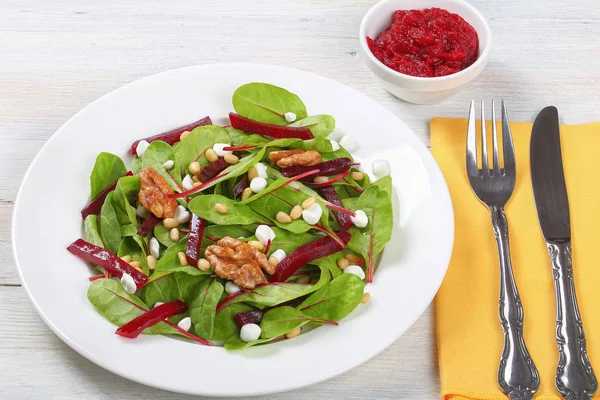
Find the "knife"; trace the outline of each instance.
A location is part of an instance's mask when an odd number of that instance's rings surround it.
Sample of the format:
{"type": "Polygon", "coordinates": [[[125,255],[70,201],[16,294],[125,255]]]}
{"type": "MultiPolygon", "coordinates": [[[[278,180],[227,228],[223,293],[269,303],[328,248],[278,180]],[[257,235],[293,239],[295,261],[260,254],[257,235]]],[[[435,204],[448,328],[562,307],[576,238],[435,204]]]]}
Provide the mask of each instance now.
{"type": "Polygon", "coordinates": [[[539,113],[533,125],[530,148],[531,175],[535,202],[541,230],[547,245],[552,266],[556,298],[556,341],[558,346],[559,356],[555,382],[557,389],[564,398],[570,400],[586,400],[591,398],[599,386],[587,354],[584,331],[576,297],[572,269],[571,239],[569,206],[562,161],[559,127],[558,110],[554,107],[546,107],[539,113]]]}

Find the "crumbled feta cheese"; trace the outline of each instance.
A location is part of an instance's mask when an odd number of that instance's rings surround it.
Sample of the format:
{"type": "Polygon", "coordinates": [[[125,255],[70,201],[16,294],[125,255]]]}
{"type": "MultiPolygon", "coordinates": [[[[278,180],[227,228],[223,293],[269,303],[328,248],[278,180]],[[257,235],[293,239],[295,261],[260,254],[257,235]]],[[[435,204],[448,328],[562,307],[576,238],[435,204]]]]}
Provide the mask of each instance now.
{"type": "Polygon", "coordinates": [[[182,183],[182,187],[186,190],[191,190],[193,187],[193,183],[194,183],[192,179],[189,175],[187,175],[183,178],[182,183]]]}
{"type": "Polygon", "coordinates": [[[265,225],[260,225],[256,228],[255,235],[256,237],[262,244],[267,245],[268,241],[272,241],[274,240],[276,236],[274,231],[269,226],[265,225]]]}
{"type": "Polygon", "coordinates": [[[349,266],[345,268],[343,272],[346,273],[353,274],[357,276],[362,280],[365,278],[365,274],[363,270],[360,266],[354,265],[349,265],[349,266]]]}
{"type": "Polygon", "coordinates": [[[267,178],[268,178],[267,168],[265,164],[260,162],[254,165],[254,166],[258,174],[258,177],[267,178]]]}
{"type": "Polygon", "coordinates": [[[191,327],[192,322],[190,317],[185,317],[177,324],[179,328],[184,329],[182,330],[188,331],[191,327]]]}
{"type": "Polygon", "coordinates": [[[188,222],[190,218],[190,212],[184,207],[180,205],[176,208],[176,209],[174,213],[174,218],[181,224],[188,222]]]}
{"type": "Polygon", "coordinates": [[[136,152],[137,156],[141,158],[145,152],[148,148],[150,144],[150,143],[145,140],[141,140],[136,147],[136,152]]]}
{"type": "Polygon", "coordinates": [[[174,161],[172,160],[167,160],[164,164],[163,162],[163,167],[166,169],[171,169],[174,165],[174,161]]]}
{"type": "Polygon", "coordinates": [[[384,159],[379,159],[372,162],[372,170],[374,175],[378,178],[380,178],[387,175],[390,175],[391,171],[391,169],[390,165],[388,161],[384,159]]]}
{"type": "Polygon", "coordinates": [[[351,220],[354,225],[359,228],[363,228],[367,226],[369,221],[368,217],[364,211],[362,210],[358,210],[356,211],[355,212],[355,216],[351,216],[351,220]]]}
{"type": "Polygon", "coordinates": [[[357,149],[359,146],[358,142],[351,136],[349,135],[345,135],[339,142],[339,144],[345,148],[348,152],[351,152],[357,149]]]}
{"type": "Polygon", "coordinates": [[[154,237],[152,237],[149,242],[149,246],[150,254],[156,259],[160,258],[159,257],[159,252],[160,248],[158,240],[154,237]]]}
{"type": "Polygon", "coordinates": [[[320,219],[322,215],[322,210],[321,206],[317,203],[314,203],[311,207],[302,211],[302,216],[305,221],[306,222],[310,225],[314,225],[319,222],[320,219]]]}
{"type": "Polygon", "coordinates": [[[159,306],[164,304],[165,303],[159,301],[155,303],[153,307],[154,308],[155,308],[159,306]]]}
{"type": "Polygon", "coordinates": [[[213,150],[216,152],[219,157],[222,157],[226,155],[227,154],[231,154],[234,152],[230,151],[228,151],[222,150],[226,147],[230,147],[232,145],[225,143],[215,143],[213,146],[213,150]]]}
{"type": "Polygon", "coordinates": [[[236,284],[231,281],[227,281],[225,285],[225,292],[229,294],[233,294],[238,292],[241,290],[236,284]]]}
{"type": "Polygon", "coordinates": [[[121,278],[120,281],[122,286],[126,293],[130,294],[134,294],[137,289],[135,282],[131,276],[132,275],[126,274],[128,273],[123,273],[121,278]]]}
{"type": "Polygon", "coordinates": [[[280,262],[287,256],[285,251],[281,249],[277,249],[270,255],[273,257],[274,257],[280,262]]]}
{"type": "Polygon", "coordinates": [[[285,118],[287,122],[291,123],[295,121],[297,117],[295,113],[291,112],[287,112],[284,114],[284,118],[285,118]]]}
{"type": "Polygon", "coordinates": [[[251,180],[250,186],[251,190],[255,193],[258,193],[267,187],[267,182],[265,178],[258,176],[251,180]]]}
{"type": "Polygon", "coordinates": [[[245,342],[251,342],[259,339],[259,338],[261,334],[261,329],[259,325],[255,324],[246,324],[241,328],[240,335],[240,339],[245,342]]]}
{"type": "Polygon", "coordinates": [[[332,151],[334,151],[334,152],[340,149],[340,146],[337,141],[333,140],[330,140],[331,145],[332,147],[332,151]]]}

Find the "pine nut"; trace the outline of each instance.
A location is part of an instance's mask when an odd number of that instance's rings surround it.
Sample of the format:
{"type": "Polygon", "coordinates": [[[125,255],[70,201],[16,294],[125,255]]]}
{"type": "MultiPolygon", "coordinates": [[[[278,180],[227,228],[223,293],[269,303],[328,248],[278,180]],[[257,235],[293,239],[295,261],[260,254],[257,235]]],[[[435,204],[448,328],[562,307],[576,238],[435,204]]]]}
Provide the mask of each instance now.
{"type": "Polygon", "coordinates": [[[282,211],[279,211],[276,215],[276,217],[277,221],[283,224],[286,224],[292,222],[292,218],[289,215],[282,211]]]}
{"type": "Polygon", "coordinates": [[[302,202],[302,208],[304,209],[308,209],[314,205],[316,201],[316,197],[312,196],[302,202]]]}
{"type": "Polygon", "coordinates": [[[362,181],[364,178],[364,173],[357,171],[355,171],[351,173],[351,175],[352,179],[356,181],[362,181]]]}
{"type": "Polygon", "coordinates": [[[179,241],[180,235],[179,230],[176,228],[172,228],[169,233],[170,239],[175,242],[179,241]]]}
{"type": "Polygon", "coordinates": [[[215,150],[213,149],[207,149],[205,153],[205,157],[207,160],[208,161],[212,163],[216,161],[219,158],[215,150]]]}
{"type": "Polygon", "coordinates": [[[198,181],[199,182],[194,182],[192,185],[193,188],[200,186],[203,184],[202,182],[198,181]]]}
{"type": "Polygon", "coordinates": [[[251,167],[250,167],[247,174],[248,174],[248,181],[250,181],[250,182],[255,178],[259,176],[258,172],[254,166],[253,166],[251,167]]]}
{"type": "Polygon", "coordinates": [[[197,162],[195,161],[191,163],[188,168],[190,173],[194,175],[199,174],[201,170],[200,164],[197,162]]]}
{"type": "Polygon", "coordinates": [[[131,262],[132,259],[130,255],[125,255],[119,258],[123,259],[122,260],[128,263],[131,262]]]}
{"type": "Polygon", "coordinates": [[[228,212],[228,207],[225,205],[220,203],[216,203],[214,207],[217,212],[221,214],[227,214],[228,212]]]}
{"type": "Polygon", "coordinates": [[[298,327],[287,333],[285,334],[286,338],[291,339],[300,335],[302,328],[300,327],[298,327]]]}
{"type": "Polygon", "coordinates": [[[148,255],[146,258],[147,263],[148,267],[150,270],[154,270],[156,267],[156,265],[157,261],[155,257],[151,255],[148,255]]]}
{"type": "Polygon", "coordinates": [[[295,205],[297,206],[294,206],[290,213],[290,216],[292,220],[296,220],[300,218],[302,215],[303,208],[299,205],[295,205]]]}
{"type": "Polygon", "coordinates": [[[210,269],[210,265],[209,261],[203,258],[200,258],[198,261],[197,266],[200,270],[204,271],[208,271],[209,267],[210,269]]]}
{"type": "Polygon", "coordinates": [[[320,184],[323,183],[327,182],[329,179],[328,177],[324,176],[316,176],[314,179],[314,183],[320,184]]]}
{"type": "Polygon", "coordinates": [[[279,262],[277,258],[273,256],[272,256],[270,257],[269,257],[268,261],[271,266],[275,267],[277,266],[279,262]]]}
{"type": "Polygon", "coordinates": [[[190,133],[190,131],[185,131],[181,133],[180,137],[180,141],[184,140],[190,133]]]}
{"type": "Polygon", "coordinates": [[[338,267],[343,270],[350,265],[350,261],[349,260],[345,258],[342,258],[337,261],[337,263],[338,267]]]}
{"type": "Polygon", "coordinates": [[[249,198],[253,193],[252,189],[249,187],[248,187],[244,189],[241,195],[241,200],[245,200],[249,198]]]}
{"type": "Polygon", "coordinates": [[[311,278],[310,277],[309,275],[303,275],[297,279],[297,283],[309,283],[311,278]]]}
{"type": "Polygon", "coordinates": [[[365,304],[370,300],[371,296],[369,292],[365,292],[362,297],[360,302],[361,304],[365,304]]]}
{"type": "Polygon", "coordinates": [[[131,261],[129,264],[134,268],[139,271],[142,272],[141,265],[140,261],[131,261]]]}
{"type": "Polygon", "coordinates": [[[346,254],[345,257],[351,264],[355,265],[360,261],[363,259],[353,254],[349,253],[350,254],[346,254]]]}
{"type": "Polygon", "coordinates": [[[178,252],[178,256],[179,262],[181,266],[185,266],[188,265],[185,253],[183,252],[178,252]]]}
{"type": "Polygon", "coordinates": [[[259,241],[253,240],[254,241],[249,241],[248,244],[249,244],[253,247],[260,251],[261,251],[264,249],[264,245],[263,243],[259,241]]]}
{"type": "Polygon", "coordinates": [[[223,157],[225,161],[225,162],[231,165],[237,164],[239,162],[239,158],[236,156],[232,154],[227,154],[223,157]]]}
{"type": "Polygon", "coordinates": [[[169,229],[177,227],[179,224],[178,220],[174,218],[165,218],[162,223],[164,227],[169,229]]]}
{"type": "Polygon", "coordinates": [[[196,175],[193,175],[192,177],[192,181],[195,183],[200,181],[199,180],[196,175]]]}

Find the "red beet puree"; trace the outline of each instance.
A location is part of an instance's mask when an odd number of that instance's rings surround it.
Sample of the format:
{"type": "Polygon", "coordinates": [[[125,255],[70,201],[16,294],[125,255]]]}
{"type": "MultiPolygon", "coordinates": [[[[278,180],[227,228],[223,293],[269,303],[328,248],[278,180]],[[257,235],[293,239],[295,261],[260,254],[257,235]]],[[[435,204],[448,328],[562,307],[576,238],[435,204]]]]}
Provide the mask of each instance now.
{"type": "Polygon", "coordinates": [[[390,68],[404,74],[420,77],[436,77],[448,75],[461,71],[474,63],[478,56],[479,39],[476,30],[460,16],[438,8],[420,10],[398,10],[394,12],[392,24],[390,28],[380,33],[376,40],[367,37],[369,48],[376,58],[390,68]]]}

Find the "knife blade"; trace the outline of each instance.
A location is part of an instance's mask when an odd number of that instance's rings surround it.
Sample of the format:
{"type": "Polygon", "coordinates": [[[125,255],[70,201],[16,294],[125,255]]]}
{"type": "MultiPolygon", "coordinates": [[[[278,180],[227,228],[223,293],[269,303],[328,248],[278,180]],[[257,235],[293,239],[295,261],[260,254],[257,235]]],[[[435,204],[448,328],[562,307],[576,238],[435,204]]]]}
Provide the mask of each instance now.
{"type": "Polygon", "coordinates": [[[588,358],[583,326],[577,302],[573,277],[569,205],[562,159],[558,110],[551,106],[543,109],[536,118],[532,130],[530,149],[531,176],[534,196],[539,222],[550,256],[556,296],[556,341],[558,346],[559,356],[555,382],[557,389],[565,399],[591,399],[598,387],[598,383],[588,358]]]}

